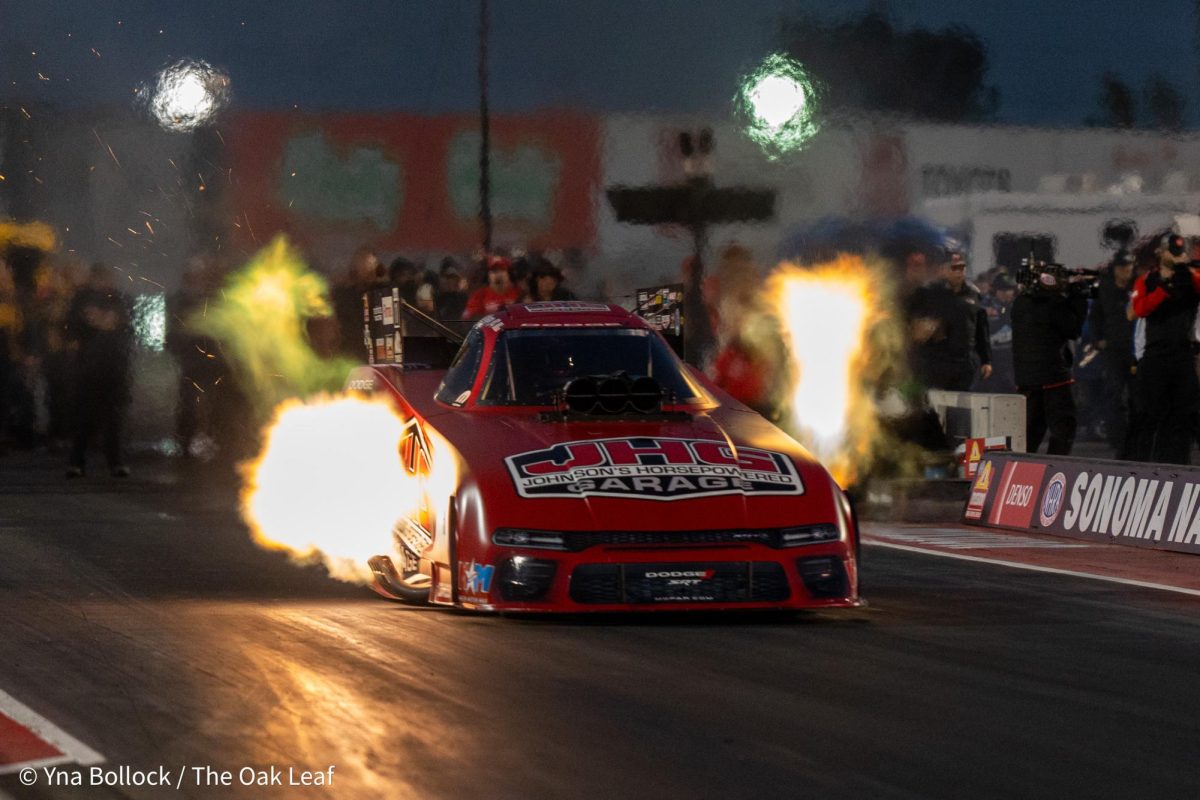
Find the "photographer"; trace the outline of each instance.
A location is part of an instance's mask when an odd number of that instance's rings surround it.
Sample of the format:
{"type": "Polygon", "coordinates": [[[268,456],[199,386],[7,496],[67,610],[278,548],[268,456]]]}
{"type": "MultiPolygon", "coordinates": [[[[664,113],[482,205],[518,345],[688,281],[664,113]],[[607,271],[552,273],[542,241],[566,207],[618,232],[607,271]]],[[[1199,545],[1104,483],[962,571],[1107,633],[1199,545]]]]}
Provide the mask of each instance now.
{"type": "Polygon", "coordinates": [[[1046,269],[1054,265],[1033,265],[1024,290],[1015,299],[1012,309],[1013,365],[1018,391],[1026,397],[1027,452],[1036,453],[1049,430],[1048,455],[1068,455],[1072,449],[1076,428],[1076,408],[1072,393],[1071,354],[1070,343],[1080,336],[1088,308],[1087,298],[1081,286],[1072,284],[1062,270],[1046,269]]]}
{"type": "Polygon", "coordinates": [[[1200,387],[1194,366],[1193,326],[1200,301],[1200,271],[1193,267],[1187,256],[1183,236],[1169,233],[1162,236],[1157,251],[1158,267],[1137,279],[1132,296],[1133,311],[1139,317],[1145,318],[1145,348],[1137,367],[1139,405],[1144,413],[1142,441],[1138,449],[1141,457],[1160,463],[1188,464],[1192,438],[1192,416],[1200,399],[1200,387]]]}

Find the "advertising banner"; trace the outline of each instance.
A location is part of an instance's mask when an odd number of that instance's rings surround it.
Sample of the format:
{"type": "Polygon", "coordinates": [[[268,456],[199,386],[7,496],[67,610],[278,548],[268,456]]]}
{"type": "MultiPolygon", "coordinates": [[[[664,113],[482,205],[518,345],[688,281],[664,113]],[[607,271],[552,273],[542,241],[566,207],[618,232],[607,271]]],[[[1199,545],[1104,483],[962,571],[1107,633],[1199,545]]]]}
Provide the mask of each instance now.
{"type": "Polygon", "coordinates": [[[1100,542],[1130,545],[1200,554],[1200,468],[1008,453],[985,453],[963,512],[965,523],[1051,534],[1100,542]]]}

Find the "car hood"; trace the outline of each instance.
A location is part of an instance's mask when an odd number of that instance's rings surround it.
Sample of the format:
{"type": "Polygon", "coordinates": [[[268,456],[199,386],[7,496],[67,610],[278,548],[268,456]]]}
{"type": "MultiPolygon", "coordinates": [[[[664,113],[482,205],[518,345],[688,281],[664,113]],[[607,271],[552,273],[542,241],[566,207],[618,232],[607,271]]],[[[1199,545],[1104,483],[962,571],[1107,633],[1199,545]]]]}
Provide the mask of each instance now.
{"type": "Polygon", "coordinates": [[[461,490],[478,498],[479,523],[485,530],[508,527],[554,530],[707,530],[729,528],[769,528],[837,520],[835,488],[827,472],[799,444],[755,413],[723,407],[693,414],[642,420],[546,421],[535,413],[450,412],[430,421],[459,454],[462,474],[461,490]]]}

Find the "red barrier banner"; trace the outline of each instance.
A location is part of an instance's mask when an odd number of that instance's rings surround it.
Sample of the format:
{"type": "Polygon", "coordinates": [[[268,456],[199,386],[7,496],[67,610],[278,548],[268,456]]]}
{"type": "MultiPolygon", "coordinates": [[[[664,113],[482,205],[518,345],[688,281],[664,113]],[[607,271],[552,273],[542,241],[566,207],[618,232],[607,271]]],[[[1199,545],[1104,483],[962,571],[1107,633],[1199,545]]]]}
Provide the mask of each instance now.
{"type": "Polygon", "coordinates": [[[1037,532],[1101,542],[1156,548],[1200,554],[1200,468],[1006,453],[985,453],[963,512],[963,520],[969,524],[1037,532]]]}

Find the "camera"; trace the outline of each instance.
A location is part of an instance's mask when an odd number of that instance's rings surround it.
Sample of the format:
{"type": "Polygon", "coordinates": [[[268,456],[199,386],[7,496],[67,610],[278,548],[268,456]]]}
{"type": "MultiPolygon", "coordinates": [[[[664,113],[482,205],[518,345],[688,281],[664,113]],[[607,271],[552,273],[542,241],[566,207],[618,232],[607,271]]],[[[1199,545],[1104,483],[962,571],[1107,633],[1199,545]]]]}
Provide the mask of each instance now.
{"type": "Polygon", "coordinates": [[[1100,270],[1084,268],[1069,268],[1062,264],[1038,260],[1031,257],[1022,260],[1016,279],[1018,287],[1022,292],[1052,294],[1071,294],[1088,298],[1094,298],[1098,291],[1101,274],[1100,270]]]}

